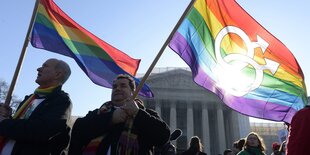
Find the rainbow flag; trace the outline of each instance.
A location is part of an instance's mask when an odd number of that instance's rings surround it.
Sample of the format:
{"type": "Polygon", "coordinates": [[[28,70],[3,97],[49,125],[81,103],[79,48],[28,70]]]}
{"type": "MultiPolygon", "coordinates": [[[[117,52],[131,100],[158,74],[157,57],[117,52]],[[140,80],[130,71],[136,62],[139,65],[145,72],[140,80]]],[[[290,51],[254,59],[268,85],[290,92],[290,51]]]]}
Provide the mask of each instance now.
{"type": "Polygon", "coordinates": [[[293,115],[307,104],[307,96],[303,73],[298,63],[288,48],[259,24],[249,15],[233,0],[197,0],[171,40],[169,45],[191,68],[194,81],[199,85],[215,93],[226,105],[243,114],[259,118],[277,121],[284,121],[290,123],[293,115]]]}
{"type": "MultiPolygon", "coordinates": [[[[32,46],[67,56],[73,58],[85,73],[94,83],[104,87],[112,88],[113,79],[119,74],[126,74],[130,75],[139,83],[138,79],[134,77],[139,66],[140,60],[131,58],[131,57],[100,39],[82,27],[74,21],[67,15],[51,0],[40,0],[31,38],[31,42],[32,46]]],[[[145,84],[138,94],[147,97],[151,97],[154,95],[146,84],[145,84]]]]}

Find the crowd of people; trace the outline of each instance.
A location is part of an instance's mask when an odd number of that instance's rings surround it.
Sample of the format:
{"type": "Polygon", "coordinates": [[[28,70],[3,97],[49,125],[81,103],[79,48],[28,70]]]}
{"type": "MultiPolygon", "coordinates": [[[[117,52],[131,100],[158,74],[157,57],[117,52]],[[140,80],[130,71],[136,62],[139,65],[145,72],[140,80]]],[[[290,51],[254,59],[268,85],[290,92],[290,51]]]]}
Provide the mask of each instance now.
{"type": "MultiPolygon", "coordinates": [[[[177,139],[183,132],[177,128],[171,135],[169,127],[159,116],[156,111],[146,108],[142,100],[133,97],[132,95],[136,88],[135,81],[128,75],[118,75],[113,82],[111,100],[106,102],[99,108],[91,111],[85,116],[77,119],[71,129],[68,124],[70,120],[72,105],[69,95],[62,90],[62,86],[67,80],[71,74],[70,67],[64,61],[56,59],[48,59],[42,66],[37,69],[38,73],[35,81],[39,86],[33,93],[27,96],[19,105],[15,113],[12,113],[12,108],[8,105],[4,104],[0,104],[0,155],[62,155],[66,154],[73,155],[94,155],[98,154],[113,155],[146,155],[150,154],[163,155],[170,155],[177,154],[176,148],[171,142],[177,139]]],[[[310,149],[307,148],[310,136],[309,128],[310,108],[306,107],[298,112],[291,121],[287,145],[285,140],[282,144],[274,143],[272,146],[273,151],[272,155],[310,155],[310,149]]],[[[250,132],[246,137],[234,142],[232,148],[224,150],[223,155],[265,155],[266,147],[262,138],[256,132],[250,132]]],[[[203,151],[203,146],[198,136],[193,136],[190,141],[188,149],[178,154],[183,155],[207,155],[203,151]]]]}
{"type": "MultiPolygon", "coordinates": [[[[307,106],[299,111],[294,115],[292,119],[291,124],[285,123],[289,134],[288,135],[287,139],[281,142],[274,142],[271,147],[272,151],[271,155],[310,155],[309,143],[308,139],[310,138],[310,123],[309,125],[310,119],[310,108],[307,104],[307,106]]],[[[263,140],[257,133],[252,132],[245,138],[243,138],[235,142],[232,149],[228,149],[224,151],[223,155],[265,155],[266,147],[263,140]]]]}

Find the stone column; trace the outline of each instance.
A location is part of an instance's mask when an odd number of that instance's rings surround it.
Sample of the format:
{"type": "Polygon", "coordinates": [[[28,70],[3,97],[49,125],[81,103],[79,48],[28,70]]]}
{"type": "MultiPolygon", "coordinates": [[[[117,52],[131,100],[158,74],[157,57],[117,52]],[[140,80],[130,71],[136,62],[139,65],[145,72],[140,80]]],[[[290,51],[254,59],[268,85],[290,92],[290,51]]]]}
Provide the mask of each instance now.
{"type": "Polygon", "coordinates": [[[231,131],[232,135],[232,140],[233,138],[232,144],[235,140],[236,141],[240,139],[240,128],[239,130],[240,123],[238,119],[238,113],[234,111],[231,111],[230,114],[230,119],[229,117],[230,123],[230,127],[229,127],[231,131]]]}
{"type": "Polygon", "coordinates": [[[251,130],[250,127],[249,117],[238,113],[238,117],[240,130],[240,136],[242,137],[246,137],[247,135],[250,131],[251,130]]]}
{"type": "MultiPolygon", "coordinates": [[[[170,129],[171,133],[176,129],[177,125],[176,109],[176,105],[175,101],[172,101],[170,104],[171,108],[170,106],[170,129]]],[[[176,146],[176,141],[171,142],[176,146]]]]}
{"type": "Polygon", "coordinates": [[[170,105],[171,106],[170,109],[170,129],[172,133],[176,128],[177,126],[176,109],[176,104],[175,102],[171,102],[170,105]]]}
{"type": "Polygon", "coordinates": [[[208,155],[212,154],[210,152],[210,141],[209,124],[209,118],[208,114],[207,103],[203,103],[202,106],[202,136],[203,136],[201,140],[204,146],[204,153],[205,151],[208,155]]]}
{"type": "Polygon", "coordinates": [[[194,129],[194,125],[193,112],[193,108],[192,103],[187,102],[187,142],[189,142],[191,138],[192,137],[194,132],[193,133],[194,129]]]}
{"type": "Polygon", "coordinates": [[[226,148],[225,130],[224,126],[223,111],[220,106],[219,108],[218,106],[217,113],[217,123],[218,131],[219,145],[218,143],[219,148],[218,153],[222,153],[226,148]]]}
{"type": "Polygon", "coordinates": [[[161,118],[161,104],[160,100],[155,100],[155,110],[158,114],[161,118]]]}

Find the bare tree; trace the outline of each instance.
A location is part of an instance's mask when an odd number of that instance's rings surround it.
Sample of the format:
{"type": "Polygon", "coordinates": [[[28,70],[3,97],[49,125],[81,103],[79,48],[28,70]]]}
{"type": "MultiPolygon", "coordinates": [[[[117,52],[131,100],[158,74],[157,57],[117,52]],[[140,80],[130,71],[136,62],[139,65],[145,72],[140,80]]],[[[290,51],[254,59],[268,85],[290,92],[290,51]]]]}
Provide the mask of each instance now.
{"type": "MultiPolygon", "coordinates": [[[[0,103],[4,103],[8,92],[9,86],[4,80],[0,79],[0,103]]],[[[21,101],[22,100],[18,99],[14,94],[12,97],[12,99],[10,103],[11,108],[12,106],[13,114],[16,110],[16,109],[21,101]]]]}
{"type": "Polygon", "coordinates": [[[0,80],[0,102],[3,103],[4,103],[8,90],[8,86],[6,82],[2,80],[0,80]]]}

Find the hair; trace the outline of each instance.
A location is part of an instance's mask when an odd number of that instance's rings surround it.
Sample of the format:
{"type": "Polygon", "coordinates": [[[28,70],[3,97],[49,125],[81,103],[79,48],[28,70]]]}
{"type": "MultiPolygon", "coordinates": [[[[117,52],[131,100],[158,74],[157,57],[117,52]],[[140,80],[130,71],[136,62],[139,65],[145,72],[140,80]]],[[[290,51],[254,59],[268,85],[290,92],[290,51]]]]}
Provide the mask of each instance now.
{"type": "Polygon", "coordinates": [[[233,147],[239,149],[241,151],[242,150],[245,143],[245,138],[243,138],[239,139],[239,140],[234,142],[233,145],[233,147]]]}
{"type": "Polygon", "coordinates": [[[251,135],[253,135],[257,137],[259,143],[258,148],[263,152],[264,152],[266,147],[265,146],[263,139],[255,132],[250,132],[245,139],[246,139],[244,145],[244,149],[247,149],[249,147],[248,142],[248,137],[251,135]]]}
{"type": "Polygon", "coordinates": [[[273,142],[272,145],[272,149],[273,151],[278,150],[279,150],[280,146],[281,145],[277,142],[273,142]]]}
{"type": "Polygon", "coordinates": [[[281,152],[285,152],[286,150],[286,141],[283,141],[280,146],[279,151],[281,152]]]}
{"type": "Polygon", "coordinates": [[[228,153],[233,152],[231,149],[226,149],[223,153],[223,155],[227,155],[228,153]]]}
{"type": "Polygon", "coordinates": [[[69,66],[66,62],[62,61],[63,60],[53,59],[57,61],[57,64],[55,66],[55,70],[63,72],[63,76],[60,82],[63,84],[67,81],[71,74],[71,70],[69,66]]]}
{"type": "Polygon", "coordinates": [[[127,79],[129,81],[129,85],[132,91],[135,91],[136,88],[135,81],[132,77],[126,74],[119,74],[113,82],[113,84],[116,80],[121,79],[127,79]]]}
{"type": "Polygon", "coordinates": [[[202,151],[203,147],[203,145],[202,145],[198,136],[194,136],[192,137],[191,137],[189,150],[190,149],[198,151],[202,151]]]}

